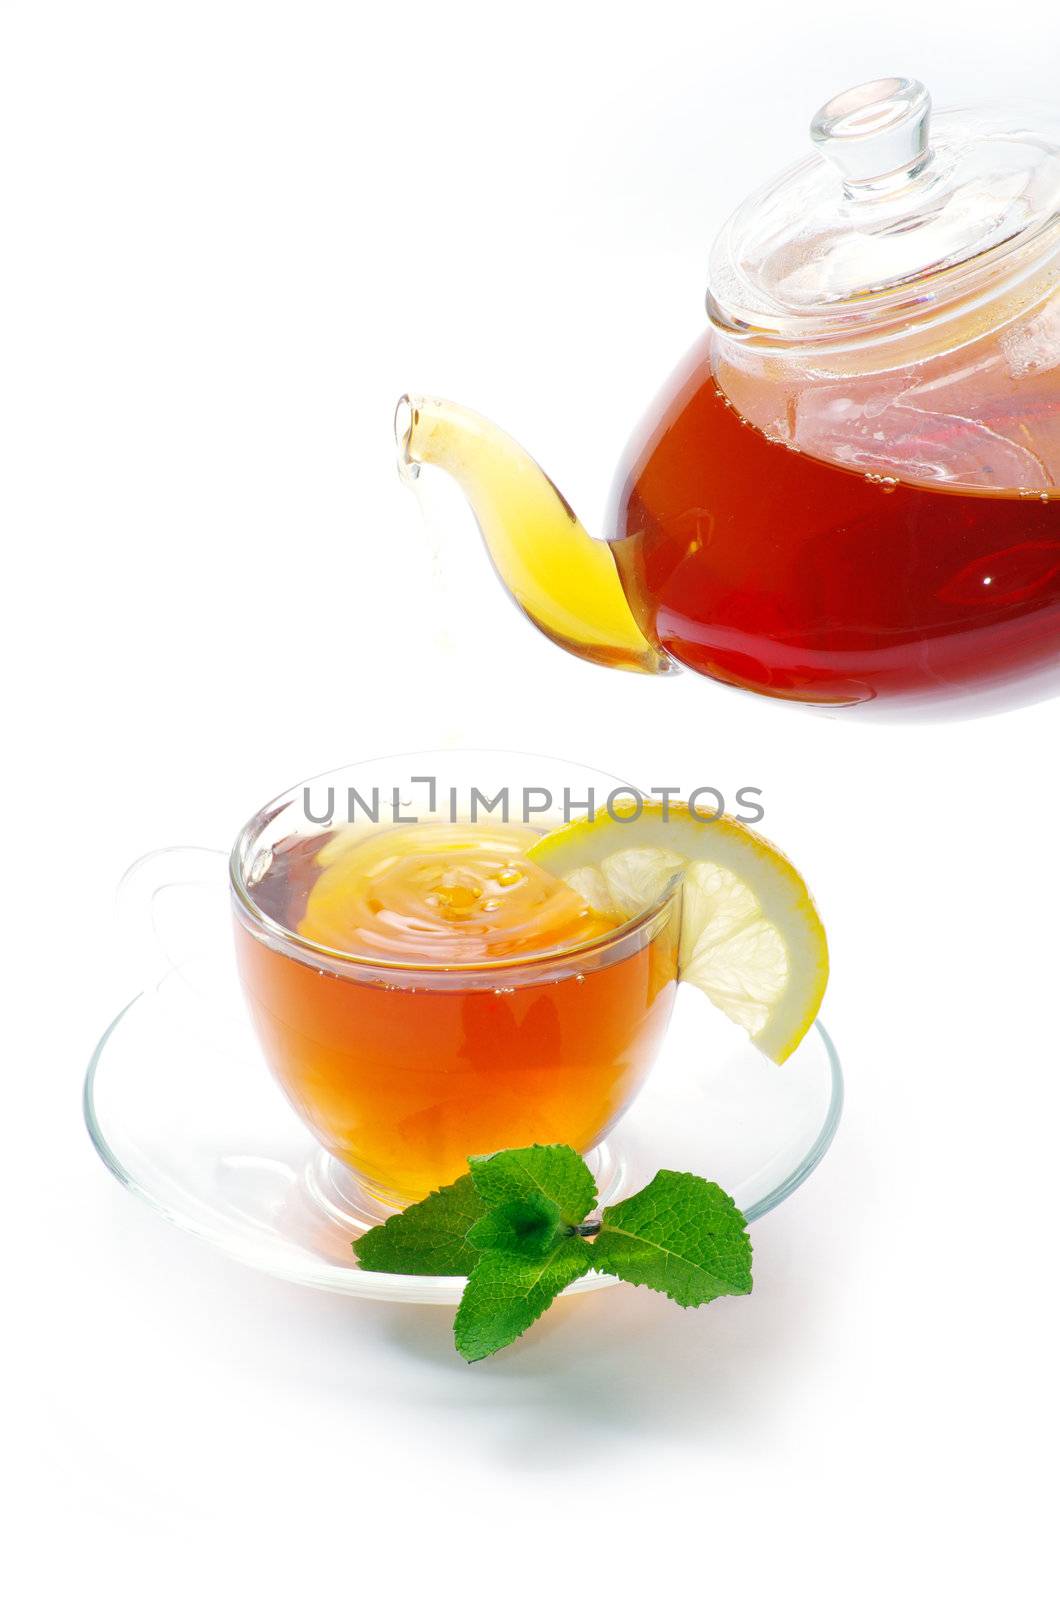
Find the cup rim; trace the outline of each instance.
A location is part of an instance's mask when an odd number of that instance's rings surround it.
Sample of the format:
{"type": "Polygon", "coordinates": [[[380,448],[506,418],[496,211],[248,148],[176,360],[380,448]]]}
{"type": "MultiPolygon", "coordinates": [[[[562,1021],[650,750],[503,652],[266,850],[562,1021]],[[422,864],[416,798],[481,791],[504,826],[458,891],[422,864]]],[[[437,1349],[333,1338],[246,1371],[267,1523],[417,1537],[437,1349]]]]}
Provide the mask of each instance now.
{"type": "MultiPolygon", "coordinates": [[[[454,751],[426,750],[400,752],[392,756],[370,757],[327,770],[297,782],[265,804],[240,828],[228,856],[228,878],[239,909],[251,927],[263,930],[273,942],[340,965],[344,971],[365,970],[373,974],[390,972],[426,976],[469,975],[536,970],[603,952],[640,934],[646,926],[670,908],[681,887],[683,872],[677,871],[654,901],[634,917],[582,943],[553,946],[526,954],[466,962],[407,961],[341,951],[303,936],[262,911],[250,895],[242,870],[243,855],[250,841],[308,785],[358,765],[430,755],[447,756],[483,755],[565,762],[566,758],[520,751],[496,750],[477,747],[454,751]]],[[[640,787],[614,777],[615,784],[625,789],[640,787]]],[[[599,772],[600,777],[613,778],[611,774],[599,772]]],[[[586,764],[570,761],[572,767],[586,764]]]]}

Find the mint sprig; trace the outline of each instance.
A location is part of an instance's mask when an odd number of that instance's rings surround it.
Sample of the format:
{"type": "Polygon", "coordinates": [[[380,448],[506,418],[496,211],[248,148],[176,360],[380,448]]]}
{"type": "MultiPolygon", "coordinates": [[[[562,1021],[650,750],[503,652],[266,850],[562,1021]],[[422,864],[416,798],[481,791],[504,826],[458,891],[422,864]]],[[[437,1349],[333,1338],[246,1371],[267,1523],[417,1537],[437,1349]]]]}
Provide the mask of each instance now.
{"type": "Polygon", "coordinates": [[[515,1341],[568,1285],[593,1269],[657,1290],[685,1308],[705,1304],[723,1295],[741,1295],[751,1292],[751,1246],[744,1218],[732,1199],[717,1185],[688,1173],[661,1170],[643,1190],[603,1210],[599,1223],[585,1221],[598,1201],[592,1173],[572,1148],[563,1145],[533,1146],[469,1160],[470,1172],[367,1232],[352,1246],[364,1270],[417,1275],[468,1276],[454,1324],[456,1349],[469,1361],[476,1361],[515,1341]]]}

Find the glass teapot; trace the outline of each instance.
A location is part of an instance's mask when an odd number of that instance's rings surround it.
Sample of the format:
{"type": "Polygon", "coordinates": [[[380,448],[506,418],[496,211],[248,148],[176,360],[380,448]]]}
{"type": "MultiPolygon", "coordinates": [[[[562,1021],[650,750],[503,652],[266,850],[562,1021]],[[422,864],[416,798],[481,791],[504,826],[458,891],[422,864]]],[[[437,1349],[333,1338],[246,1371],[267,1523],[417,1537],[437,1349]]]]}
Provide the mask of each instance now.
{"type": "Polygon", "coordinates": [[[982,108],[931,115],[930,95],[920,82],[890,77],[849,90],[825,104],[810,124],[815,152],[745,202],[724,226],[711,254],[707,328],[656,401],[618,468],[604,541],[589,536],[551,480],[513,440],[481,417],[443,400],[407,396],[398,406],[398,441],[406,471],[436,464],[457,479],[471,503],[500,577],[525,613],[555,644],[597,663],[657,674],[681,665],[730,685],[817,706],[904,710],[951,700],[970,710],[987,701],[1036,698],[1060,685],[1060,114],[1039,108],[982,108]]]}

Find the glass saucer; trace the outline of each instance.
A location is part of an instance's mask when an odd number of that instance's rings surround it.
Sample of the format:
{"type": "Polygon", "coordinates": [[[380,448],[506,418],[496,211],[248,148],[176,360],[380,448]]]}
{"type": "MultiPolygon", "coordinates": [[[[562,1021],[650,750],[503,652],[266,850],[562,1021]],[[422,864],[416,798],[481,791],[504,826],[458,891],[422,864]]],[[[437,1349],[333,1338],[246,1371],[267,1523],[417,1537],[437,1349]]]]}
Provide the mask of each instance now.
{"type": "MultiPolygon", "coordinates": [[[[175,1224],[238,1260],[289,1281],[351,1295],[410,1302],[456,1303],[465,1279],[366,1273],[358,1269],[350,1241],[386,1213],[359,1188],[351,1173],[316,1146],[275,1085],[244,1016],[229,951],[217,945],[184,960],[116,1016],[93,1053],[83,1093],[86,1122],[99,1156],[120,1181],[175,1224]]],[[[695,1172],[721,1183],[751,1221],[778,1205],[804,1181],[829,1148],[843,1105],[841,1066],[827,1033],[818,1024],[785,1066],[767,1060],[696,991],[682,988],[661,1056],[643,1092],[591,1159],[605,1203],[640,1188],[662,1166],[695,1172]]],[[[565,1292],[586,1292],[610,1285],[615,1279],[592,1273],[565,1292]]]]}

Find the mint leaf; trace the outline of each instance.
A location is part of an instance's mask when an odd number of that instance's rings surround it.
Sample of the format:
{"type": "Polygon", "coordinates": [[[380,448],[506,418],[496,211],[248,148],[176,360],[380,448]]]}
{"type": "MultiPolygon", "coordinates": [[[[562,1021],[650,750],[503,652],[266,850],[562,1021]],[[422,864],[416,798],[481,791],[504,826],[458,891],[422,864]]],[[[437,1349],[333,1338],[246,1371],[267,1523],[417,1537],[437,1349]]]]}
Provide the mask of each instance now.
{"type": "Polygon", "coordinates": [[[546,1310],[557,1294],[595,1265],[593,1248],[580,1236],[561,1236],[545,1256],[535,1261],[506,1251],[491,1250],[484,1253],[472,1271],[459,1306],[454,1325],[456,1348],[470,1363],[481,1359],[514,1341],[546,1310]]]}
{"type": "Polygon", "coordinates": [[[479,1251],[500,1250],[538,1260],[553,1247],[562,1224],[559,1209],[552,1201],[540,1196],[533,1200],[512,1200],[498,1207],[479,1220],[469,1231],[466,1241],[479,1251]]]}
{"type": "Polygon", "coordinates": [[[384,1223],[369,1230],[352,1244],[360,1267],[368,1271],[402,1273],[416,1275],[465,1275],[471,1272],[479,1259],[479,1250],[469,1242],[468,1233],[487,1213],[488,1207],[479,1195],[468,1174],[391,1217],[384,1223]]]}
{"type": "Polygon", "coordinates": [[[684,1307],[704,1304],[720,1296],[745,1294],[751,1292],[751,1248],[744,1217],[721,1187],[688,1173],[663,1170],[642,1191],[603,1211],[601,1229],[593,1247],[593,1267],[630,1283],[657,1289],[684,1307]]]}
{"type": "Polygon", "coordinates": [[[565,1145],[535,1145],[528,1147],[502,1151],[488,1157],[472,1157],[469,1162],[472,1180],[480,1196],[491,1208],[510,1201],[532,1201],[543,1197],[557,1207],[564,1223],[573,1226],[581,1223],[596,1202],[596,1187],[591,1172],[574,1150],[565,1145]]]}

